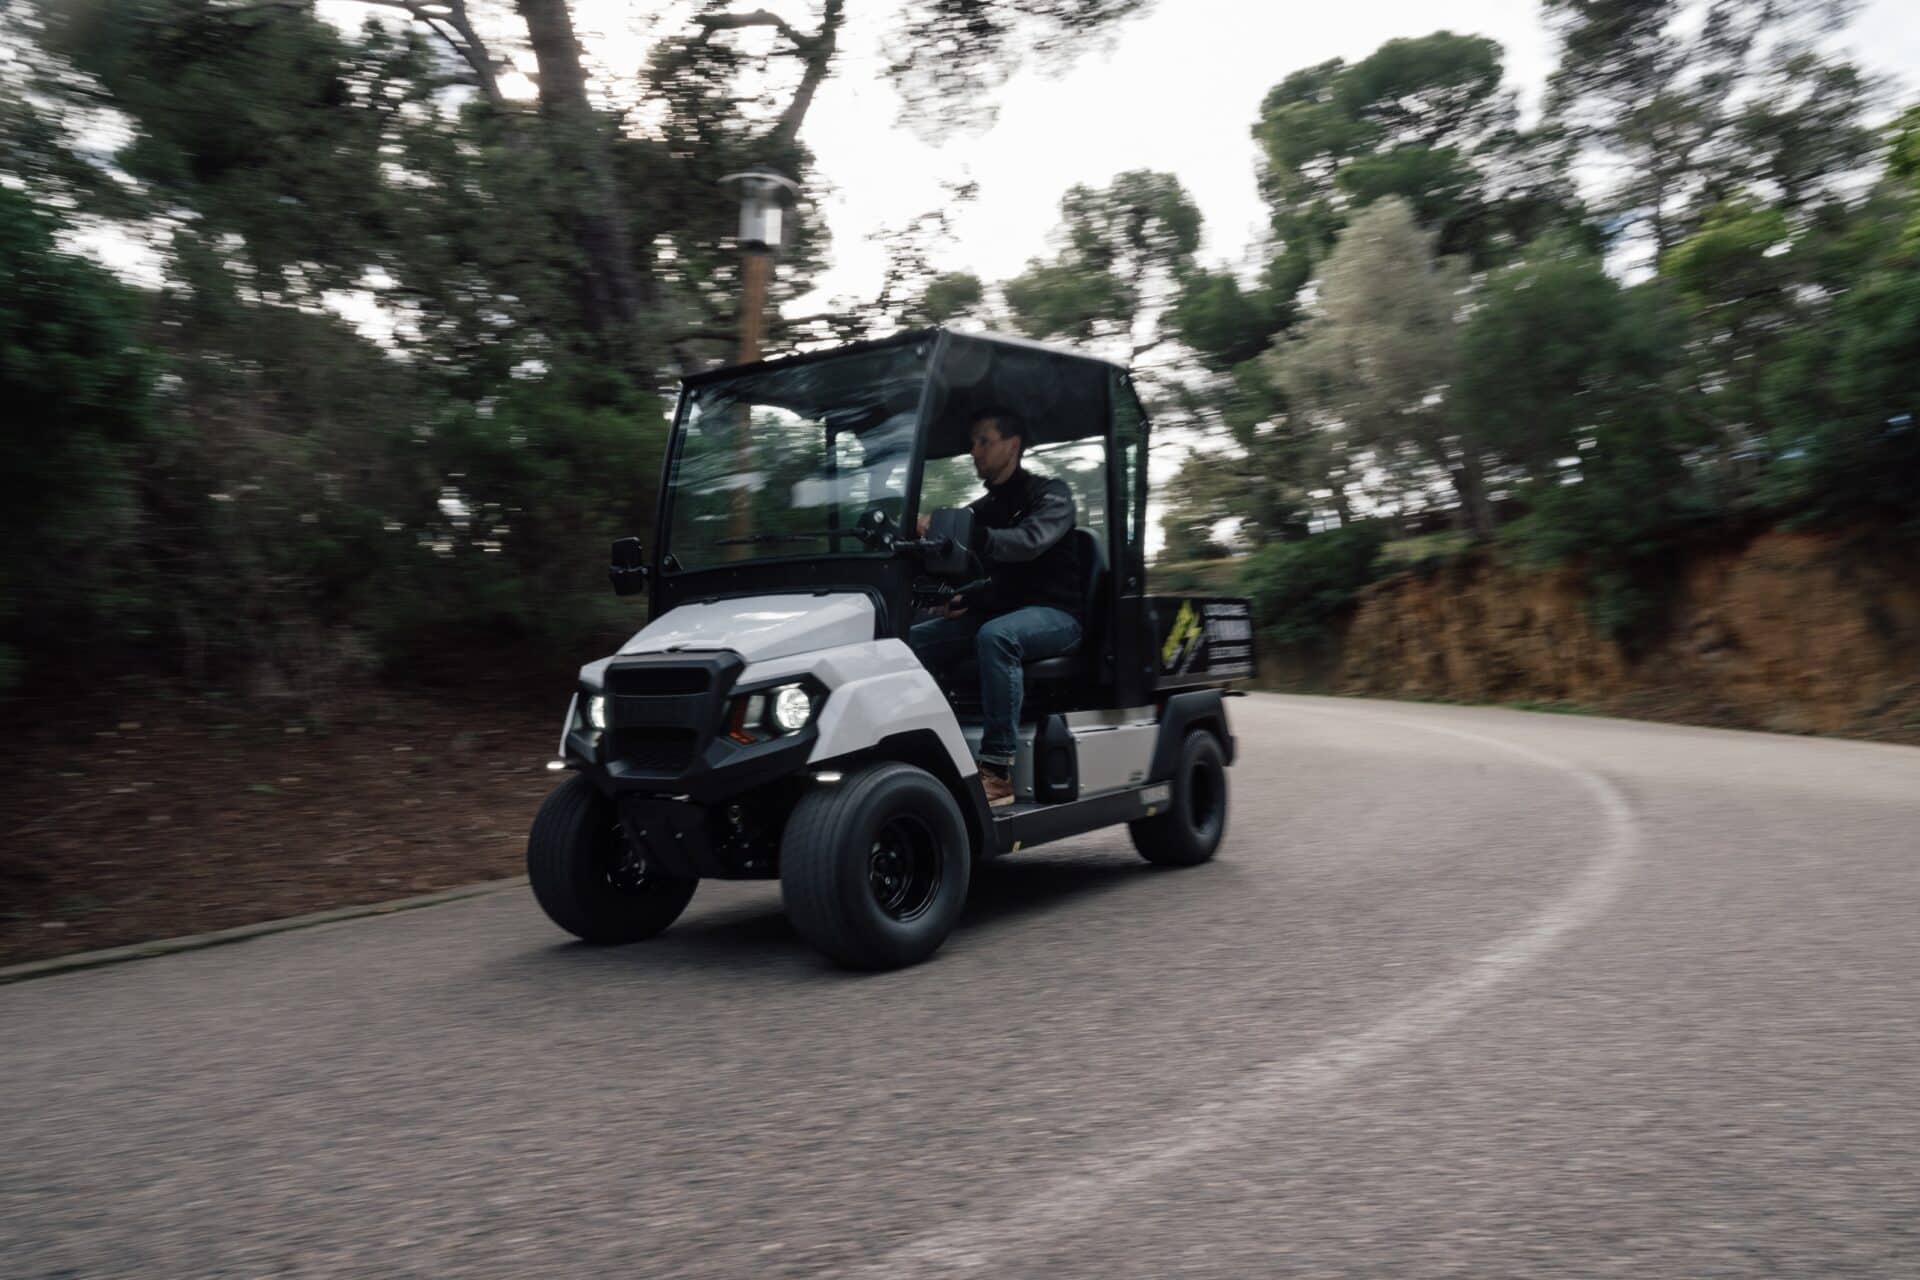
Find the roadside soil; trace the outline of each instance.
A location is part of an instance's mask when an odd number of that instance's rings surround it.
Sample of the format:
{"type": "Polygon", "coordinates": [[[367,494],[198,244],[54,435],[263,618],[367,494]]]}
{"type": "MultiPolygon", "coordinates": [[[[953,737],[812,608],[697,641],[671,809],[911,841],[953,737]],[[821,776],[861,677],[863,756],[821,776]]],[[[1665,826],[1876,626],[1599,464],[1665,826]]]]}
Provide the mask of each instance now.
{"type": "Polygon", "coordinates": [[[280,715],[213,697],[145,687],[83,697],[15,699],[1,708],[9,730],[0,737],[0,965],[403,897],[523,872],[525,832],[556,777],[548,771],[566,701],[543,683],[450,694],[381,690],[355,695],[315,716],[280,715]]]}

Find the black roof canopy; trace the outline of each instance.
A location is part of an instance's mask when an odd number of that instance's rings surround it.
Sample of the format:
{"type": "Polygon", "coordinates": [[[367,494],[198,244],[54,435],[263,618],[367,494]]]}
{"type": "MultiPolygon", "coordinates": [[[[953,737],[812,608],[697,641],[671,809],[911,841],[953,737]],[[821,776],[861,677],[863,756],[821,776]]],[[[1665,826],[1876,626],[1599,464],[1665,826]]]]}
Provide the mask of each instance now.
{"type": "Polygon", "coordinates": [[[1105,437],[1108,419],[1107,391],[1113,377],[1126,375],[1124,366],[1070,349],[1012,336],[933,328],[903,332],[891,337],[705,371],[682,380],[693,391],[719,381],[747,379],[853,355],[915,344],[924,345],[933,365],[926,454],[930,457],[952,456],[968,450],[967,429],[976,412],[994,407],[1016,411],[1027,423],[1030,444],[1105,437]]]}

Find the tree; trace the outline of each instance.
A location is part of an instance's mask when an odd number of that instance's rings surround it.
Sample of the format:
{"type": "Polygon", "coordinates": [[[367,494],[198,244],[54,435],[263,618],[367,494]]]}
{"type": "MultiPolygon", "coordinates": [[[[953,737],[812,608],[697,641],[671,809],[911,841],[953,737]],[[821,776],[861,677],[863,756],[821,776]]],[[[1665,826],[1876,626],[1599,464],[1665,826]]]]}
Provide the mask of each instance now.
{"type": "Polygon", "coordinates": [[[1716,428],[1723,455],[1752,462],[1753,453],[1768,432],[1767,412],[1761,392],[1762,379],[1787,334],[1800,322],[1804,305],[1796,296],[1801,264],[1793,260],[1794,237],[1785,210],[1745,200],[1724,204],[1706,213],[1696,231],[1660,258],[1661,272],[1686,306],[1691,318],[1692,414],[1716,428]]]}
{"type": "Polygon", "coordinates": [[[1829,521],[1899,528],[1920,536],[1920,347],[1920,106],[1910,108],[1889,131],[1889,159],[1885,176],[1838,236],[1831,306],[1807,316],[1780,340],[1778,358],[1764,371],[1761,396],[1771,428],[1772,464],[1764,484],[1767,496],[1790,511],[1829,521]]]}
{"type": "Polygon", "coordinates": [[[955,127],[974,127],[990,123],[995,115],[992,94],[1030,56],[1057,67],[1072,57],[1086,42],[1151,7],[1153,0],[912,0],[902,8],[887,47],[889,76],[904,97],[904,118],[921,132],[937,135],[955,127]]]}
{"type": "MultiPolygon", "coordinates": [[[[139,519],[134,456],[155,430],[154,393],[159,364],[137,339],[146,306],[140,297],[97,267],[56,250],[57,224],[15,191],[0,185],[0,309],[0,400],[7,404],[8,426],[0,435],[0,535],[11,550],[0,565],[0,635],[42,653],[118,615],[119,624],[138,630],[145,603],[123,552],[134,539],[139,519]]],[[[14,646],[0,641],[0,691],[11,684],[19,658],[14,646]]]]}
{"type": "MultiPolygon", "coordinates": [[[[1186,273],[1171,319],[1175,332],[1213,376],[1197,385],[1193,417],[1233,443],[1220,457],[1234,459],[1258,518],[1242,522],[1243,534],[1255,543],[1279,535],[1305,515],[1307,491],[1324,486],[1343,520],[1350,516],[1349,491],[1360,478],[1341,437],[1292,423],[1288,388],[1264,354],[1298,329],[1307,288],[1349,220],[1380,200],[1402,199],[1422,228],[1436,234],[1440,251],[1482,268],[1497,264],[1548,231],[1588,239],[1558,141],[1549,133],[1527,135],[1515,129],[1512,93],[1502,86],[1503,53],[1491,40],[1442,31],[1422,38],[1392,40],[1360,62],[1331,61],[1292,73],[1267,95],[1252,132],[1261,149],[1260,181],[1271,211],[1272,240],[1252,275],[1197,268],[1186,273]]],[[[1208,526],[1215,509],[1183,506],[1169,515],[1169,523],[1208,526]]],[[[1182,498],[1198,503],[1208,487],[1196,484],[1182,498]]],[[[1404,472],[1407,459],[1385,459],[1385,463],[1404,472]]]]}
{"type": "Polygon", "coordinates": [[[1541,143],[1516,132],[1513,94],[1502,87],[1502,51],[1493,40],[1442,31],[1422,38],[1390,40],[1358,64],[1336,59],[1293,73],[1268,93],[1253,131],[1262,153],[1261,180],[1278,246],[1294,263],[1286,276],[1301,284],[1353,214],[1378,200],[1395,196],[1409,202],[1421,227],[1437,232],[1440,251],[1483,265],[1536,231],[1540,204],[1571,209],[1571,187],[1555,166],[1519,163],[1541,143]]]}
{"type": "Polygon", "coordinates": [[[1191,266],[1201,235],[1201,214],[1174,176],[1136,169],[1119,175],[1105,188],[1074,185],[1061,200],[1060,250],[1051,260],[1031,262],[1027,271],[1004,286],[1005,297],[1021,330],[1035,337],[1062,337],[1117,345],[1131,359],[1145,354],[1163,341],[1158,321],[1191,266]]]}
{"type": "Polygon", "coordinates": [[[1552,242],[1536,245],[1522,260],[1485,281],[1463,331],[1461,373],[1450,401],[1457,420],[1472,425],[1490,452],[1520,472],[1524,517],[1503,532],[1525,559],[1543,563],[1578,562],[1588,574],[1598,622],[1617,635],[1627,636],[1653,606],[1662,553],[1683,524],[1707,511],[1698,478],[1686,463],[1705,440],[1704,431],[1681,414],[1685,316],[1662,281],[1626,288],[1607,273],[1600,259],[1578,246],[1552,242]]]}
{"type": "Polygon", "coordinates": [[[1624,295],[1599,258],[1563,242],[1538,244],[1520,261],[1490,276],[1477,294],[1462,333],[1459,376],[1449,403],[1456,420],[1485,442],[1488,449],[1523,469],[1533,484],[1550,485],[1560,481],[1558,460],[1573,455],[1599,409],[1601,379],[1611,372],[1612,348],[1624,318],[1624,295]]]}
{"type": "Polygon", "coordinates": [[[1584,376],[1589,404],[1577,420],[1574,443],[1578,464],[1571,474],[1528,485],[1525,494],[1530,512],[1503,532],[1526,562],[1578,565],[1587,577],[1596,623],[1622,643],[1633,644],[1656,613],[1663,582],[1671,580],[1674,543],[1688,525],[1715,517],[1719,510],[1688,463],[1705,441],[1702,429],[1679,410],[1685,402],[1675,386],[1683,353],[1684,316],[1664,284],[1655,280],[1621,292],[1613,327],[1595,331],[1584,376]]]}
{"type": "MultiPolygon", "coordinates": [[[[1368,208],[1352,220],[1323,266],[1314,312],[1293,338],[1276,346],[1267,358],[1301,425],[1339,438],[1346,451],[1370,451],[1374,468],[1401,474],[1403,484],[1420,485],[1426,467],[1445,477],[1457,496],[1460,523],[1483,535],[1492,531],[1481,442],[1472,424],[1455,421],[1447,412],[1447,396],[1459,370],[1460,324],[1466,278],[1457,264],[1434,256],[1435,233],[1420,230],[1411,205],[1392,197],[1368,208]]],[[[1335,476],[1331,483],[1336,503],[1345,502],[1344,486],[1335,476]]]]}
{"type": "Polygon", "coordinates": [[[1709,209],[1745,192],[1801,209],[1827,193],[1866,157],[1872,138],[1859,126],[1875,88],[1850,65],[1821,51],[1820,42],[1846,20],[1849,0],[1710,0],[1699,13],[1679,0],[1546,0],[1546,12],[1560,43],[1560,61],[1550,81],[1549,116],[1581,153],[1620,174],[1601,207],[1617,232],[1643,227],[1656,254],[1664,254],[1693,232],[1709,209]]]}
{"type": "MultiPolygon", "coordinates": [[[[722,2],[669,9],[642,74],[608,74],[583,53],[565,0],[517,0],[513,6],[390,0],[356,33],[319,19],[310,0],[36,0],[1,8],[0,157],[8,182],[56,238],[109,232],[153,248],[158,288],[118,294],[37,240],[21,252],[73,284],[76,305],[97,295],[129,301],[130,344],[165,364],[159,394],[125,402],[149,427],[85,456],[67,491],[73,513],[93,513],[125,581],[145,584],[144,642],[199,680],[239,678],[264,691],[353,666],[369,637],[389,659],[486,637],[559,635],[608,619],[597,560],[607,537],[647,526],[666,422],[658,390],[677,374],[732,356],[737,317],[735,198],[717,180],[759,162],[811,180],[804,121],[839,57],[845,0],[822,0],[808,20],[722,2]],[[537,97],[515,97],[508,67],[537,68],[537,97]]],[[[898,10],[900,50],[943,39],[942,67],[1010,67],[1033,35],[1057,58],[1141,5],[986,0],[898,10]],[[928,17],[985,23],[976,39],[928,17]]],[[[936,273],[893,291],[887,306],[930,319],[981,306],[979,282],[936,273]]],[[[825,230],[802,210],[772,289],[775,302],[805,292],[823,257],[825,230]]],[[[55,618],[60,583],[23,572],[12,578],[16,619],[55,618]]],[[[953,86],[914,78],[930,62],[917,52],[896,82],[924,108],[953,86]]],[[[25,623],[0,621],[16,644],[25,623]]]]}

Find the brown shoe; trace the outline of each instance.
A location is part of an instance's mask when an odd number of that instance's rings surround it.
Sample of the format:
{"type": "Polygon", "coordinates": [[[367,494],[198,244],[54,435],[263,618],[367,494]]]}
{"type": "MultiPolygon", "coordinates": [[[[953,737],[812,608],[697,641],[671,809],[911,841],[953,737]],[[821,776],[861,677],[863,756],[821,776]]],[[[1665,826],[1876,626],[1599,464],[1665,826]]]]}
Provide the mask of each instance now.
{"type": "Polygon", "coordinates": [[[981,767],[980,772],[980,779],[989,806],[1010,805],[1016,800],[1013,784],[1009,776],[990,767],[981,767]]]}

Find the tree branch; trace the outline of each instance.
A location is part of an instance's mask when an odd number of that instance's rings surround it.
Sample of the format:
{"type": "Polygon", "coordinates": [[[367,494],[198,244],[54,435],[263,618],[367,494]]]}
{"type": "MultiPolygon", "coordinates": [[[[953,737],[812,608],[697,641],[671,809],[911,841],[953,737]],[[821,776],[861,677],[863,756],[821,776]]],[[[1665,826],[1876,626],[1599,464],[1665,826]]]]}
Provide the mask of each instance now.
{"type": "Polygon", "coordinates": [[[763,9],[741,14],[712,14],[699,17],[694,20],[703,28],[700,43],[706,43],[716,31],[744,29],[754,27],[774,27],[801,53],[806,53],[814,42],[801,35],[784,19],[763,9]]]}
{"type": "Polygon", "coordinates": [[[844,15],[844,0],[826,0],[820,29],[817,35],[803,46],[806,62],[801,81],[792,100],[769,135],[769,141],[784,147],[790,147],[795,143],[802,124],[817,91],[829,70],[836,49],[837,37],[844,15]]]}
{"type": "MultiPolygon", "coordinates": [[[[358,0],[370,5],[401,10],[437,37],[473,70],[477,86],[490,103],[497,108],[506,106],[497,78],[497,65],[469,20],[465,0],[438,0],[432,7],[449,9],[448,13],[429,13],[423,0],[358,0]]],[[[213,11],[223,16],[235,16],[270,10],[312,12],[312,0],[254,0],[250,3],[222,7],[213,11]]]]}
{"type": "Polygon", "coordinates": [[[447,19],[460,36],[465,48],[460,50],[479,79],[481,89],[490,104],[497,108],[504,108],[506,102],[498,83],[496,63],[470,21],[465,0],[448,0],[451,12],[447,19]]]}

